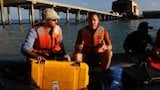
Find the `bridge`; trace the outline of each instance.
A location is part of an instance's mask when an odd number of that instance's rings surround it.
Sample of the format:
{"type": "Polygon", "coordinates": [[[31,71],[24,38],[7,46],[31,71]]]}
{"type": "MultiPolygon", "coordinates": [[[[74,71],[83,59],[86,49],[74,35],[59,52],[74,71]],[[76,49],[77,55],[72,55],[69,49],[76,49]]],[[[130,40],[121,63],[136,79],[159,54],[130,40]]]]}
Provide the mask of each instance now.
{"type": "Polygon", "coordinates": [[[34,25],[35,17],[34,15],[35,11],[33,10],[38,9],[39,11],[39,15],[40,17],[38,18],[42,19],[42,11],[43,9],[48,7],[52,8],[58,12],[62,12],[66,13],[66,21],[69,22],[70,17],[70,13],[75,14],[75,20],[78,21],[80,20],[80,15],[84,15],[86,18],[89,12],[95,12],[99,14],[102,20],[103,19],[117,19],[121,17],[121,15],[118,15],[114,14],[101,11],[93,9],[85,8],[77,6],[66,4],[59,3],[47,0],[0,0],[1,10],[1,21],[3,25],[5,24],[4,7],[7,7],[8,19],[8,23],[11,24],[11,20],[10,7],[17,7],[18,9],[19,23],[22,24],[22,16],[21,12],[22,14],[21,8],[28,9],[29,11],[29,19],[32,25],[34,25]]]}

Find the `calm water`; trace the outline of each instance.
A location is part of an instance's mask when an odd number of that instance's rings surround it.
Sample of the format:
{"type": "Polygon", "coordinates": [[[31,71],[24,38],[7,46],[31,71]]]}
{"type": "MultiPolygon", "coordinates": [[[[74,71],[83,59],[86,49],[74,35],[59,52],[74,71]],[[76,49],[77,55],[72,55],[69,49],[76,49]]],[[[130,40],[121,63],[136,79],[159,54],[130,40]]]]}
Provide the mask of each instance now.
{"type": "MultiPolygon", "coordinates": [[[[20,49],[21,45],[28,31],[31,27],[30,24],[17,25],[15,24],[13,25],[7,25],[6,28],[3,29],[1,25],[0,28],[0,60],[4,59],[7,60],[18,60],[24,58],[26,58],[21,54],[20,49]]],[[[160,19],[142,19],[138,20],[122,20],[104,21],[100,23],[100,24],[108,29],[112,42],[113,48],[113,53],[123,53],[124,51],[122,47],[122,45],[127,34],[137,29],[139,23],[143,21],[146,21],[150,23],[154,28],[150,32],[153,38],[155,38],[158,28],[160,28],[160,19]]],[[[66,52],[67,52],[71,55],[72,55],[76,38],[77,33],[80,28],[86,25],[86,23],[78,23],[80,24],[72,23],[67,24],[65,23],[60,23],[61,26],[63,30],[63,41],[65,46],[66,52]]]]}

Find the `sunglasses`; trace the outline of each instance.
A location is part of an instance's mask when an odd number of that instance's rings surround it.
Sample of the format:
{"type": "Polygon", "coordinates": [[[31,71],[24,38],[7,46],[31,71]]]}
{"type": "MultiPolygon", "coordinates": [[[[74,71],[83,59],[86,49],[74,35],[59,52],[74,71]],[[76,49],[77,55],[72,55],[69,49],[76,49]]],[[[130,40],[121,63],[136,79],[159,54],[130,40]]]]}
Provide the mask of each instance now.
{"type": "Polygon", "coordinates": [[[52,19],[52,21],[57,21],[57,19],[52,19]]]}

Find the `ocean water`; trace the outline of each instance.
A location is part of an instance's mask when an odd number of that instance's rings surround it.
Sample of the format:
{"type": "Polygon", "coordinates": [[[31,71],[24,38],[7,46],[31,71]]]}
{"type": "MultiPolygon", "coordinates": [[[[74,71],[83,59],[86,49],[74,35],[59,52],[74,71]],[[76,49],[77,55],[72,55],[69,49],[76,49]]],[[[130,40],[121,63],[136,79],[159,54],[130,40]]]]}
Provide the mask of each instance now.
{"type": "MultiPolygon", "coordinates": [[[[18,60],[23,59],[26,57],[22,55],[20,49],[23,42],[28,31],[31,27],[31,25],[26,23],[21,25],[17,24],[7,25],[6,26],[4,29],[2,25],[0,27],[0,60],[18,60]]],[[[154,27],[152,30],[149,31],[149,32],[155,40],[156,34],[157,32],[160,27],[160,19],[139,19],[137,20],[114,20],[102,21],[101,20],[100,25],[105,27],[108,29],[108,33],[109,32],[113,47],[113,53],[124,53],[124,51],[122,45],[127,35],[128,34],[133,31],[136,30],[137,30],[138,24],[143,21],[145,21],[150,22],[148,23],[154,27]]],[[[78,31],[78,30],[88,24],[84,22],[78,23],[73,22],[67,23],[59,21],[61,22],[59,23],[63,31],[63,40],[66,51],[68,53],[72,56],[72,54],[74,50],[74,46],[76,39],[78,31]]]]}

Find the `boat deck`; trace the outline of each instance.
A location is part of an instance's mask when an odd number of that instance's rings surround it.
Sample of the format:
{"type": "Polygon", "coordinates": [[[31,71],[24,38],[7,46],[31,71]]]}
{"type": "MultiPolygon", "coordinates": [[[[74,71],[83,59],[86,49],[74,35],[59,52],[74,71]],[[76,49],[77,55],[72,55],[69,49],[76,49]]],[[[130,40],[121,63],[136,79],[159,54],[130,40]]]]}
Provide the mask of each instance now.
{"type": "MultiPolygon", "coordinates": [[[[21,83],[19,83],[9,80],[7,80],[3,78],[1,78],[1,72],[0,74],[0,90],[39,90],[36,88],[30,87],[21,83]]],[[[131,67],[131,64],[129,63],[127,63],[131,60],[124,55],[126,54],[114,54],[112,60],[112,65],[110,66],[114,66],[127,67],[131,67]]],[[[160,90],[160,82],[156,82],[158,83],[151,83],[151,84],[136,86],[136,87],[121,89],[124,90],[160,90]]],[[[2,66],[5,64],[1,63],[0,62],[0,66],[2,66]]],[[[8,61],[3,62],[6,64],[7,64],[8,61]]],[[[5,60],[0,60],[0,61],[4,61],[5,60]]]]}

